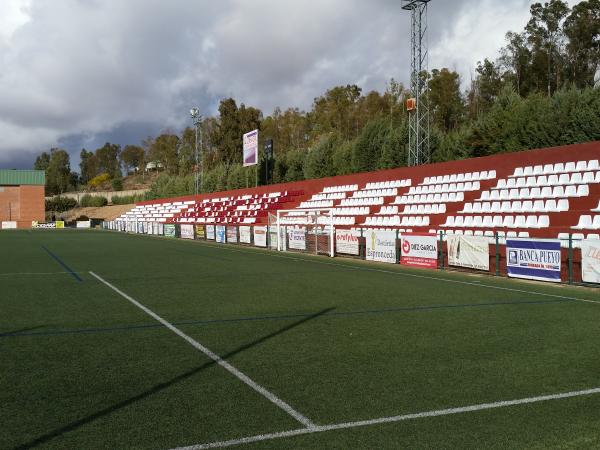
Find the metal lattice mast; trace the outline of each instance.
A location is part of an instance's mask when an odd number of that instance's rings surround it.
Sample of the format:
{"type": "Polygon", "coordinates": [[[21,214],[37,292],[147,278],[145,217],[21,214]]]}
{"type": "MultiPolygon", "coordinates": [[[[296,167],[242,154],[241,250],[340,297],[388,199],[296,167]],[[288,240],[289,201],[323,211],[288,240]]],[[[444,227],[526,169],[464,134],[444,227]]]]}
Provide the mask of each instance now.
{"type": "Polygon", "coordinates": [[[430,115],[428,97],[428,84],[427,79],[428,69],[427,12],[429,0],[403,0],[403,9],[411,11],[411,91],[414,101],[414,107],[409,113],[409,139],[408,166],[414,166],[428,163],[430,155],[430,115]]]}

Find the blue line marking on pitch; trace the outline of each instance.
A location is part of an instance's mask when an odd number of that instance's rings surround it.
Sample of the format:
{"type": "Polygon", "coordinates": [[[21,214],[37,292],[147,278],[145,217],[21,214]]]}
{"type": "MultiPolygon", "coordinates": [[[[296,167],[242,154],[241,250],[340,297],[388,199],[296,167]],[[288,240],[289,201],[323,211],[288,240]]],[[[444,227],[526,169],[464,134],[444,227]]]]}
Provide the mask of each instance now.
{"type": "Polygon", "coordinates": [[[46,247],[42,245],[42,248],[54,259],[65,269],[79,282],[83,282],[83,281],[76,272],[75,272],[63,261],[56,255],[47,248],[46,247]]]}
{"type": "MultiPolygon", "coordinates": [[[[537,301],[503,302],[471,304],[438,305],[366,310],[327,313],[320,316],[321,318],[330,317],[345,317],[358,315],[381,314],[400,312],[415,312],[448,309],[468,308],[502,306],[510,306],[531,305],[565,303],[574,303],[574,300],[566,299],[560,299],[558,300],[537,301]]],[[[106,333],[122,331],[133,331],[156,328],[162,328],[163,324],[146,324],[142,325],[132,325],[116,327],[71,329],[42,332],[6,333],[0,333],[0,338],[26,336],[50,336],[57,335],[97,333],[106,333]]],[[[280,320],[293,319],[307,317],[314,315],[314,313],[305,313],[301,314],[293,314],[273,316],[262,316],[225,319],[201,320],[173,322],[174,326],[197,325],[205,325],[268,320],[280,320]]]]}

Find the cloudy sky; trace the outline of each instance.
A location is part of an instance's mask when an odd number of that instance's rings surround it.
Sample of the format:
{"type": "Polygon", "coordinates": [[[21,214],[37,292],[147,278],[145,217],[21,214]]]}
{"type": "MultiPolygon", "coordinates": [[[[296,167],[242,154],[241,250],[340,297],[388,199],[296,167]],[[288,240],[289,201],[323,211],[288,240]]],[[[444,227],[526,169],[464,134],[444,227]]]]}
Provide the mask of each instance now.
{"type": "MultiPolygon", "coordinates": [[[[94,149],[106,142],[138,144],[147,135],[156,135],[166,128],[178,131],[190,123],[187,111],[197,105],[205,115],[214,115],[220,98],[231,96],[270,115],[275,106],[309,108],[314,98],[335,85],[356,83],[365,90],[383,90],[391,77],[406,83],[409,76],[409,14],[401,9],[401,0],[48,0],[0,0],[0,168],[30,168],[37,154],[56,145],[70,150],[73,169],[77,167],[80,148],[94,149]]],[[[507,30],[521,30],[528,19],[530,0],[432,0],[429,12],[430,67],[448,67],[458,71],[468,83],[476,60],[495,55],[507,30]]]]}

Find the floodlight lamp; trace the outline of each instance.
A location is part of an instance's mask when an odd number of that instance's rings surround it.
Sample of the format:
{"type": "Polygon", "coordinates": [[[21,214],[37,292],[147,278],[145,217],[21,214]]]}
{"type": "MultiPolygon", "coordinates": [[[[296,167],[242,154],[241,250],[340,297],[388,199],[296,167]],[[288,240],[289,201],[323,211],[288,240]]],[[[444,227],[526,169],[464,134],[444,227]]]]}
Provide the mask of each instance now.
{"type": "Polygon", "coordinates": [[[194,118],[198,117],[199,113],[199,109],[196,107],[195,107],[191,109],[190,112],[191,117],[194,118]]]}

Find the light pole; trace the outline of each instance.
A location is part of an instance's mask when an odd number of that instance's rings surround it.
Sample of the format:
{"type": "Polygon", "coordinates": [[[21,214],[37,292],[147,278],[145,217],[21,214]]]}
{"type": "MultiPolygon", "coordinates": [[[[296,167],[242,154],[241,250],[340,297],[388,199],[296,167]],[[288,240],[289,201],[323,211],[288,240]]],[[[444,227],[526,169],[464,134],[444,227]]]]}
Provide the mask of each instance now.
{"type": "Polygon", "coordinates": [[[195,127],[195,195],[198,195],[201,190],[202,178],[203,165],[201,162],[201,138],[202,140],[200,125],[201,125],[202,117],[200,114],[199,108],[195,107],[190,110],[190,114],[195,127]],[[200,143],[200,149],[199,146],[199,141],[200,143]]]}

